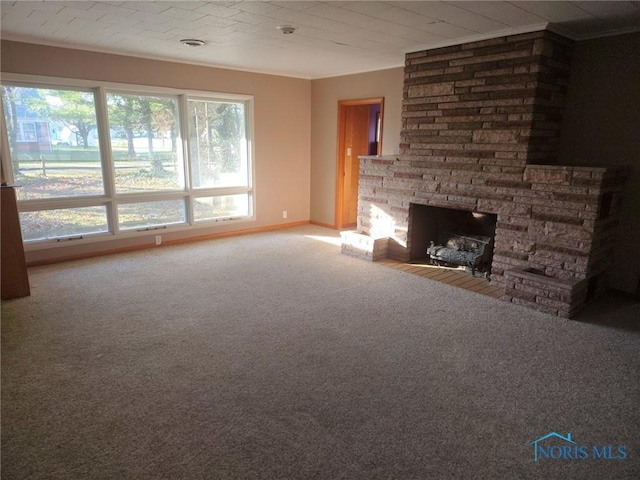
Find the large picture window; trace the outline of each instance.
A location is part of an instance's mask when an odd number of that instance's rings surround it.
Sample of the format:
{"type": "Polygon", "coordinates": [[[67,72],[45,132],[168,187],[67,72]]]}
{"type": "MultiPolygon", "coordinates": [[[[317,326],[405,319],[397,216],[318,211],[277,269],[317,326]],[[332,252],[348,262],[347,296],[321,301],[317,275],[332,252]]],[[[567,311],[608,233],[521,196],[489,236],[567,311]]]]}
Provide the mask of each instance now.
{"type": "Polygon", "coordinates": [[[252,218],[254,201],[251,171],[251,97],[213,94],[115,85],[94,85],[58,79],[49,82],[24,76],[10,76],[2,82],[3,128],[8,147],[3,150],[3,170],[6,180],[18,186],[18,203],[24,242],[43,242],[62,239],[135,234],[158,228],[189,228],[219,221],[252,218]]]}

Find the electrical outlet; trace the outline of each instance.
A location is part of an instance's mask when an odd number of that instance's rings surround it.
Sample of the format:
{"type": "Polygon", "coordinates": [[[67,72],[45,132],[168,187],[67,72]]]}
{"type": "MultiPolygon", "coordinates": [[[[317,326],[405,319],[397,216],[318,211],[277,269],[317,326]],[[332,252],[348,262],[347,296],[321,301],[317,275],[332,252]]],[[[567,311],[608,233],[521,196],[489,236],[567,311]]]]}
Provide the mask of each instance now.
{"type": "Polygon", "coordinates": [[[288,217],[288,213],[285,209],[285,211],[283,211],[282,216],[283,219],[286,219],[288,217]]]}
{"type": "Polygon", "coordinates": [[[162,239],[161,235],[156,235],[155,238],[155,244],[157,245],[161,245],[162,241],[162,239]]]}

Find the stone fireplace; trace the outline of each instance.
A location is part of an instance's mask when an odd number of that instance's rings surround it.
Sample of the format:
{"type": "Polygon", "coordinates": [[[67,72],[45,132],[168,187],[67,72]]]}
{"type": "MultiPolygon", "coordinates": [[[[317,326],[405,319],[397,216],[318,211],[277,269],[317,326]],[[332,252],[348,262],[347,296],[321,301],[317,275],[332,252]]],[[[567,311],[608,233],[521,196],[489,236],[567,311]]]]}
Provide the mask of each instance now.
{"type": "Polygon", "coordinates": [[[436,214],[420,208],[452,209],[468,217],[474,213],[492,217],[494,243],[490,271],[490,283],[504,289],[504,300],[565,317],[573,316],[591,295],[595,295],[605,284],[604,275],[611,262],[614,236],[626,171],[618,168],[571,167],[558,165],[556,157],[565,96],[569,81],[571,42],[549,30],[406,54],[400,153],[396,156],[361,156],[359,191],[358,232],[343,235],[343,252],[374,260],[385,256],[402,261],[425,257],[425,235],[417,232],[425,226],[417,219],[436,214]]]}

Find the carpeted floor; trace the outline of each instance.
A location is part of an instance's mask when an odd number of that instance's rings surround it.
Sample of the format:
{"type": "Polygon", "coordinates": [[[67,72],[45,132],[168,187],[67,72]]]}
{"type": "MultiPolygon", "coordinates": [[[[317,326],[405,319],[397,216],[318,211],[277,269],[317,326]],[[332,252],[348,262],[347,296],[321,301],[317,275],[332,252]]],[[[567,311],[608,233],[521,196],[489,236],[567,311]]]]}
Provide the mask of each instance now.
{"type": "Polygon", "coordinates": [[[563,320],[338,253],[336,231],[309,226],[30,269],[32,297],[2,303],[2,479],[509,479],[634,479],[640,477],[640,304],[611,297],[591,306],[577,321],[563,320]],[[552,431],[571,436],[578,446],[625,446],[626,459],[583,458],[534,460],[532,441],[552,431]]]}

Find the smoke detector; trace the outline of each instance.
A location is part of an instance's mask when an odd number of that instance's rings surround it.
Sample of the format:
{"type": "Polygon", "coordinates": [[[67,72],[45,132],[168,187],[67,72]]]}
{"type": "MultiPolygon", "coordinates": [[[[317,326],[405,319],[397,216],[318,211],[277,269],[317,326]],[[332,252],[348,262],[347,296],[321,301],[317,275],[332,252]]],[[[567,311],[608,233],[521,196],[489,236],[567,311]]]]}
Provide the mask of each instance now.
{"type": "Polygon", "coordinates": [[[281,26],[277,26],[277,29],[281,31],[282,33],[286,35],[293,34],[296,30],[297,28],[293,26],[283,25],[279,25],[281,26]]]}
{"type": "Polygon", "coordinates": [[[181,43],[186,46],[191,47],[199,47],[205,45],[205,42],[201,40],[197,39],[181,39],[180,42],[181,43]]]}

